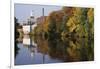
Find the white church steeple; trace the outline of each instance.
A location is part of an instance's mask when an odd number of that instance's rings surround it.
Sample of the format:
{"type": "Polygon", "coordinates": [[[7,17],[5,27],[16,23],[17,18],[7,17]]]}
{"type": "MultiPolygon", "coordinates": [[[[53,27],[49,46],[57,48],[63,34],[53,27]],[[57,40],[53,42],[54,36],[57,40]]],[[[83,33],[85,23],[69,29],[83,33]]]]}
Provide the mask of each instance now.
{"type": "Polygon", "coordinates": [[[30,16],[34,16],[34,12],[33,9],[30,13],[30,16]]]}

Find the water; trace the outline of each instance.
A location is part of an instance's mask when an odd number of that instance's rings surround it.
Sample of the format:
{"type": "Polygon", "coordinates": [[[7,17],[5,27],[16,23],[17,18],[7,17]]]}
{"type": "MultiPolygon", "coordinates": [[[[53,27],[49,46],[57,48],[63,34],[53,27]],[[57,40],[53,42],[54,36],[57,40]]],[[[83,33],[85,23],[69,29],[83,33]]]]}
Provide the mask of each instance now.
{"type": "Polygon", "coordinates": [[[16,42],[16,47],[18,48],[15,48],[15,65],[21,65],[34,64],[38,64],[53,63],[71,62],[80,61],[90,61],[94,60],[94,44],[92,40],[88,40],[87,38],[78,38],[72,39],[68,38],[64,39],[57,39],[57,38],[52,40],[46,39],[43,38],[39,36],[35,37],[29,37],[29,35],[24,35],[24,37],[22,38],[18,38],[18,42],[16,42]]]}

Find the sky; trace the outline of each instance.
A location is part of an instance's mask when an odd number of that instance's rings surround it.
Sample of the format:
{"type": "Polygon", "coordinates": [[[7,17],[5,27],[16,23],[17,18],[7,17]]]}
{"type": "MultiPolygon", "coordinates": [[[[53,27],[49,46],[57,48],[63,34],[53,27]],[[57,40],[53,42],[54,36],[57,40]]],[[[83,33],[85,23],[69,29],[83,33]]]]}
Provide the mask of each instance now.
{"type": "Polygon", "coordinates": [[[27,4],[19,4],[15,3],[14,8],[14,16],[17,18],[19,23],[23,23],[22,22],[27,20],[30,16],[32,11],[33,11],[33,16],[34,14],[35,18],[42,16],[42,8],[44,8],[44,16],[48,16],[50,12],[54,11],[61,10],[62,7],[60,6],[46,5],[41,5],[27,4]]]}

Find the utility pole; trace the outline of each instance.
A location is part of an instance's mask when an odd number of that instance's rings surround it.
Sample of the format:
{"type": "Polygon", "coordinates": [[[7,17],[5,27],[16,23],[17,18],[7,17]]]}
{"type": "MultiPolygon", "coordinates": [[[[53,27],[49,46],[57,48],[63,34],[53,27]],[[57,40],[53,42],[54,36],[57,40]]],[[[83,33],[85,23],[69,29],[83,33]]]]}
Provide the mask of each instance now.
{"type": "Polygon", "coordinates": [[[34,20],[33,9],[30,15],[30,34],[32,31],[32,25],[34,20]]]}
{"type": "MultiPolygon", "coordinates": [[[[43,17],[43,20],[42,20],[44,22],[45,18],[44,18],[44,8],[42,8],[42,17],[43,17]]],[[[43,52],[43,64],[45,63],[45,54],[44,54],[45,52],[43,52]]],[[[44,38],[44,33],[42,28],[42,37],[44,38]]],[[[43,28],[43,27],[42,27],[43,28]]]]}
{"type": "MultiPolygon", "coordinates": [[[[34,20],[33,9],[30,15],[29,23],[30,27],[30,33],[32,33],[32,25],[34,22],[34,20]]],[[[32,39],[30,35],[30,46],[32,46],[32,39]]]]}
{"type": "Polygon", "coordinates": [[[44,8],[42,8],[42,11],[44,17],[44,8]]]}
{"type": "MultiPolygon", "coordinates": [[[[45,17],[44,17],[44,8],[42,8],[42,17],[43,17],[43,20],[42,21],[44,22],[45,19],[45,17]]],[[[42,35],[44,39],[44,32],[43,32],[43,29],[42,29],[42,35]]],[[[44,28],[42,27],[42,28],[44,28]]]]}

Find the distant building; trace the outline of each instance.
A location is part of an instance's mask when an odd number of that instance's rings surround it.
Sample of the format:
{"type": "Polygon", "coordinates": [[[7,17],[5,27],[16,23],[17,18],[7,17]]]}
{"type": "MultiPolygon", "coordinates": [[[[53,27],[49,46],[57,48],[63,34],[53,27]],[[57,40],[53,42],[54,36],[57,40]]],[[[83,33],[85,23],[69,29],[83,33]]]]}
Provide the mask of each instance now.
{"type": "MultiPolygon", "coordinates": [[[[25,34],[29,34],[30,32],[30,25],[23,25],[22,27],[24,35],[25,34]]],[[[38,24],[33,24],[32,27],[33,30],[37,25],[38,24]]]]}
{"type": "Polygon", "coordinates": [[[39,24],[44,23],[44,21],[45,21],[47,16],[42,16],[36,19],[36,23],[39,24]]]}
{"type": "Polygon", "coordinates": [[[30,14],[30,17],[28,18],[26,23],[23,23],[23,33],[25,34],[29,34],[32,30],[32,28],[33,30],[36,25],[35,23],[35,19],[33,15],[33,10],[30,14]]]}
{"type": "Polygon", "coordinates": [[[23,28],[23,33],[25,34],[29,34],[30,30],[30,25],[26,26],[28,25],[24,25],[23,28]]]}

